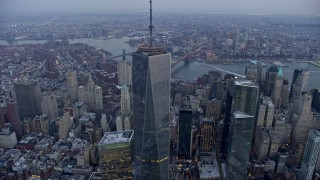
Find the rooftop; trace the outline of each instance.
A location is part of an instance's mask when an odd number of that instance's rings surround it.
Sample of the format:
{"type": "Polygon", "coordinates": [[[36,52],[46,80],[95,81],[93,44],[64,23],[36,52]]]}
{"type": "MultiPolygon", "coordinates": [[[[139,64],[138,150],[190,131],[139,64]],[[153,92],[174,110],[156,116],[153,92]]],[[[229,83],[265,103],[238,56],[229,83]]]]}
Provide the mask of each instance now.
{"type": "Polygon", "coordinates": [[[166,53],[162,47],[147,47],[141,46],[139,47],[138,48],[137,54],[138,53],[143,54],[151,56],[157,55],[164,54],[166,53]]]}
{"type": "Polygon", "coordinates": [[[254,116],[249,115],[241,111],[235,111],[233,114],[235,118],[239,119],[244,118],[253,118],[254,116]]]}
{"type": "Polygon", "coordinates": [[[257,87],[258,89],[258,87],[253,81],[249,80],[242,80],[240,81],[235,81],[235,83],[234,81],[235,85],[242,86],[257,87]]]}
{"type": "Polygon", "coordinates": [[[202,162],[198,162],[199,171],[200,175],[200,179],[220,179],[219,167],[216,159],[211,157],[207,157],[203,159],[202,162]]]}
{"type": "Polygon", "coordinates": [[[133,137],[134,132],[133,130],[130,130],[126,131],[121,131],[111,132],[105,133],[105,134],[101,140],[100,139],[99,145],[117,144],[120,143],[129,143],[133,137]]]}

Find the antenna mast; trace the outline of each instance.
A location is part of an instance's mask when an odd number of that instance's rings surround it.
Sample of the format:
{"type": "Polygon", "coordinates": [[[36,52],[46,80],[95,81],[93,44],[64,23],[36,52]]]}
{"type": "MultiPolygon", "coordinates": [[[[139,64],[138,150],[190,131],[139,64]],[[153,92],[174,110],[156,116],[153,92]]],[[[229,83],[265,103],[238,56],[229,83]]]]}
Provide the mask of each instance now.
{"type": "Polygon", "coordinates": [[[149,27],[150,39],[149,46],[152,47],[153,46],[152,37],[153,31],[152,16],[152,0],[150,0],[150,23],[149,27]]]}

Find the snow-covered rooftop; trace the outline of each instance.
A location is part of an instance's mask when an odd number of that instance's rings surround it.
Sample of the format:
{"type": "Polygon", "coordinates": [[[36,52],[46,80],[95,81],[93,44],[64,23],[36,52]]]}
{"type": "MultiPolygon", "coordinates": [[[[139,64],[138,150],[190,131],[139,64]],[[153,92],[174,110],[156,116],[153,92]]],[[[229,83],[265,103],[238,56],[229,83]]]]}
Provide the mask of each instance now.
{"type": "Polygon", "coordinates": [[[129,130],[127,131],[123,131],[109,132],[105,133],[105,134],[99,143],[99,145],[103,145],[114,144],[121,143],[130,142],[133,136],[134,132],[133,130],[129,130]]]}

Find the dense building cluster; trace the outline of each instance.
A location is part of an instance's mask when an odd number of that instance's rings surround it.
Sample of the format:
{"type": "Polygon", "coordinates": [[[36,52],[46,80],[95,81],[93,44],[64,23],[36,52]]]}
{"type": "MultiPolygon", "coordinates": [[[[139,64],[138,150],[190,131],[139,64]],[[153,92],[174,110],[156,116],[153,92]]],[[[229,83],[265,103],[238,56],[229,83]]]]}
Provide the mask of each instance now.
{"type": "Polygon", "coordinates": [[[40,19],[32,17],[35,24],[22,21],[11,22],[16,18],[0,21],[3,28],[0,32],[0,39],[13,43],[22,39],[49,40],[42,44],[0,45],[0,179],[194,179],[306,179],[319,178],[320,168],[320,122],[320,89],[307,89],[309,74],[308,69],[296,68],[290,81],[284,75],[284,64],[274,59],[284,58],[288,61],[295,60],[316,60],[319,56],[317,27],[312,20],[303,23],[305,17],[294,22],[289,21],[285,23],[272,17],[250,17],[248,21],[236,21],[227,15],[201,16],[178,14],[174,20],[166,15],[160,14],[158,19],[159,29],[152,39],[146,38],[147,32],[141,31],[142,23],[139,15],[131,17],[125,16],[83,16],[82,22],[77,17],[57,18],[45,24],[51,17],[40,19]],[[171,61],[172,56],[178,60],[196,60],[208,63],[246,61],[245,77],[213,70],[192,81],[171,79],[171,69],[176,63],[171,61]],[[71,38],[110,38],[128,36],[128,43],[135,46],[139,45],[136,52],[132,52],[132,61],[115,61],[109,58],[112,54],[104,50],[81,43],[69,43],[71,38]],[[263,61],[247,60],[252,58],[271,61],[272,65],[266,68],[263,61]],[[288,28],[286,33],[279,29],[288,28]],[[300,25],[309,25],[304,28],[300,25]]]}

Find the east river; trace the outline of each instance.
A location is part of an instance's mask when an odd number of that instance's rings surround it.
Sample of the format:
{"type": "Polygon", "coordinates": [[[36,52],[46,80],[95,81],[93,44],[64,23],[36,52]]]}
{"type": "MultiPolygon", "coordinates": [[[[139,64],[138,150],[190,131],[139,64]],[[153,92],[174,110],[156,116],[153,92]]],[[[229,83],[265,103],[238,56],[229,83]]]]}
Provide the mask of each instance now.
{"type": "MultiPolygon", "coordinates": [[[[235,74],[238,78],[243,78],[245,73],[245,67],[248,63],[244,62],[232,64],[224,65],[226,64],[209,64],[197,62],[180,62],[172,68],[172,78],[176,79],[187,80],[191,81],[204,74],[211,70],[217,70],[221,71],[223,75],[227,73],[235,74]]],[[[115,55],[122,55],[122,49],[124,49],[128,52],[132,52],[136,50],[136,48],[131,46],[127,43],[128,38],[124,38],[116,39],[117,38],[109,39],[89,39],[85,38],[79,39],[71,39],[69,43],[85,43],[91,46],[103,49],[115,55]]],[[[285,63],[286,67],[283,68],[284,77],[288,78],[290,82],[291,81],[294,69],[297,68],[308,68],[309,72],[310,72],[309,77],[308,89],[320,88],[320,68],[311,64],[304,62],[285,63]]],[[[48,41],[43,40],[21,40],[19,41],[15,41],[13,45],[29,44],[44,43],[48,41]]],[[[0,41],[0,45],[10,45],[5,41],[0,41]]],[[[272,64],[268,63],[265,63],[267,67],[265,67],[262,69],[266,70],[266,68],[272,64]]]]}

